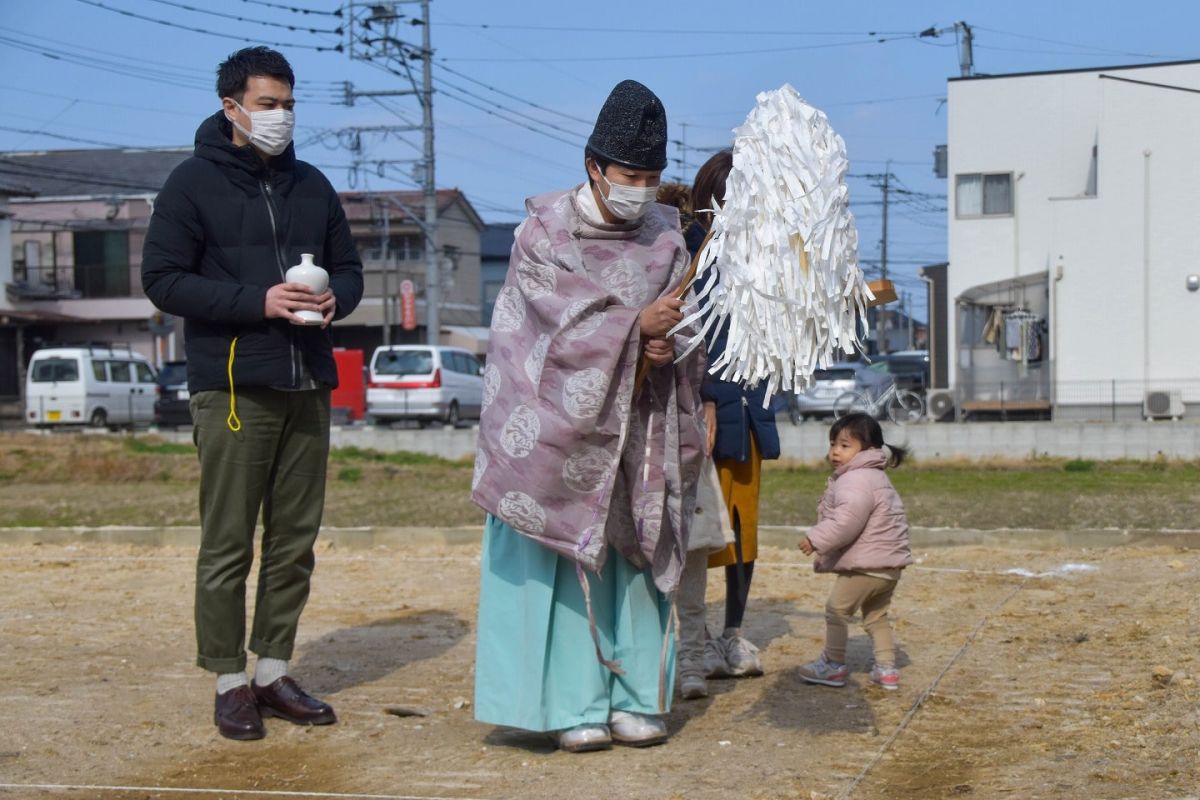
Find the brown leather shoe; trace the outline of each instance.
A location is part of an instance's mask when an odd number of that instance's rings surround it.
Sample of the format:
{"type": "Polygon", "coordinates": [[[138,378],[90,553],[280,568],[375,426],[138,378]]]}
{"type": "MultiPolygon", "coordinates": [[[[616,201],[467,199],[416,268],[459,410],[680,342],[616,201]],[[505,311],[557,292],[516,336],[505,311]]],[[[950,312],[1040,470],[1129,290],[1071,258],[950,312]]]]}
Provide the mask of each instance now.
{"type": "Polygon", "coordinates": [[[301,725],[322,725],[336,723],[336,716],[331,706],[309,695],[289,676],[283,676],[265,688],[255,683],[252,691],[257,698],[260,712],[264,716],[273,716],[301,725]]]}
{"type": "Polygon", "coordinates": [[[222,694],[217,694],[215,700],[214,722],[218,728],[221,735],[227,738],[237,740],[252,740],[264,738],[266,732],[254,693],[249,686],[243,685],[222,694]]]}

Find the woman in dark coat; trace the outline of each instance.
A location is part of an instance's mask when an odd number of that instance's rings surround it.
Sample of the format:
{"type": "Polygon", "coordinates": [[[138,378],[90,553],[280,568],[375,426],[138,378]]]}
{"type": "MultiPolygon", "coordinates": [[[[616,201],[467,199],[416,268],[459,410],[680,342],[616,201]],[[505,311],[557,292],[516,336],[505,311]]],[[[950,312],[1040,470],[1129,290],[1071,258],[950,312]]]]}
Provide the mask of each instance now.
{"type": "MultiPolygon", "coordinates": [[[[760,676],[763,672],[757,649],[741,632],[757,551],[757,531],[761,462],[765,459],[777,459],[781,453],[773,408],[763,408],[765,384],[750,390],[737,383],[720,380],[706,373],[701,392],[710,429],[715,425],[716,432],[712,455],[717,467],[723,496],[735,531],[735,542],[708,558],[708,568],[724,568],[726,587],[725,620],[721,637],[707,637],[704,658],[704,671],[708,677],[760,676]]],[[[685,241],[693,254],[700,248],[712,222],[714,203],[724,202],[726,180],[732,167],[732,152],[727,150],[716,153],[698,170],[690,193],[694,219],[684,232],[685,241]]],[[[728,330],[724,325],[707,335],[708,361],[710,365],[724,352],[728,330]]]]}

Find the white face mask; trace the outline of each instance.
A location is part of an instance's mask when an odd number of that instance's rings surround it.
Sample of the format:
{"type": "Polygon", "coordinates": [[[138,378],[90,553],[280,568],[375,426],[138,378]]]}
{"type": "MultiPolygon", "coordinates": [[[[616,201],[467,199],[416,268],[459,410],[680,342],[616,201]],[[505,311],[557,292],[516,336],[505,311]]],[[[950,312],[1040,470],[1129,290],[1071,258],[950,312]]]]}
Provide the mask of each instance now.
{"type": "Polygon", "coordinates": [[[641,218],[655,201],[657,194],[657,187],[635,187],[611,182],[601,173],[601,177],[608,186],[609,192],[607,196],[600,192],[603,203],[614,216],[622,220],[636,220],[641,218]]]}
{"type": "Polygon", "coordinates": [[[254,111],[248,111],[234,100],[238,108],[250,118],[251,130],[244,129],[236,119],[228,114],[226,116],[232,124],[248,138],[250,142],[260,150],[270,156],[277,156],[285,150],[293,138],[295,123],[294,111],[284,109],[254,111]]]}

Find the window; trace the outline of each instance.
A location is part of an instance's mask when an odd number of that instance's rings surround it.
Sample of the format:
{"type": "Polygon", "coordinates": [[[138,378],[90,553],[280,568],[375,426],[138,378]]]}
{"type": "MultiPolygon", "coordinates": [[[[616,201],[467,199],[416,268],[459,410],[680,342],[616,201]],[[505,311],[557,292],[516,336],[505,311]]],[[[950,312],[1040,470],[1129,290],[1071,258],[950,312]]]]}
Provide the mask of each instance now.
{"type": "Polygon", "coordinates": [[[95,380],[102,382],[107,382],[108,379],[104,361],[92,360],[92,369],[95,380]]]}
{"type": "Polygon", "coordinates": [[[463,357],[466,373],[473,376],[478,376],[482,375],[482,366],[474,356],[464,354],[463,357]]]}
{"type": "Polygon", "coordinates": [[[992,174],[974,173],[957,175],[955,191],[957,217],[964,218],[984,216],[1009,215],[1013,214],[1012,189],[1012,173],[996,173],[992,174]]]}
{"type": "Polygon", "coordinates": [[[407,351],[385,351],[377,356],[374,370],[377,375],[396,375],[429,374],[433,372],[433,353],[428,350],[411,350],[407,351]]]}
{"type": "Polygon", "coordinates": [[[132,383],[132,378],[131,363],[127,361],[110,361],[108,364],[112,382],[127,383],[132,383]]]}
{"type": "Polygon", "coordinates": [[[136,362],[135,364],[137,375],[137,381],[140,383],[155,383],[155,377],[153,371],[149,366],[150,365],[140,362],[136,362]]]}
{"type": "Polygon", "coordinates": [[[58,358],[48,358],[36,362],[33,368],[32,375],[33,382],[43,383],[50,382],[72,382],[79,379],[79,370],[78,361],[74,359],[58,358]]]}
{"type": "Polygon", "coordinates": [[[74,286],[85,298],[102,297],[131,297],[129,243],[129,231],[80,231],[73,234],[75,264],[74,269],[74,286]]]}

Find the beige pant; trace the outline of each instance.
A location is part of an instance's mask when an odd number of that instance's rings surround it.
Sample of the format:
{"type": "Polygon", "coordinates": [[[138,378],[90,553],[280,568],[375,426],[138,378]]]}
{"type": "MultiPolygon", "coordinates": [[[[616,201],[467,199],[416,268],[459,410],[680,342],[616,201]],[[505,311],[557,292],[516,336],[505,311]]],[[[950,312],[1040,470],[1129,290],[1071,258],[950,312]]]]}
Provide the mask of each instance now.
{"type": "Polygon", "coordinates": [[[890,580],[859,573],[838,574],[826,606],[826,618],[827,626],[825,651],[828,662],[844,663],[848,634],[848,624],[855,613],[861,609],[864,628],[873,640],[875,662],[882,665],[895,666],[895,644],[888,616],[888,609],[898,580],[890,580]]]}

